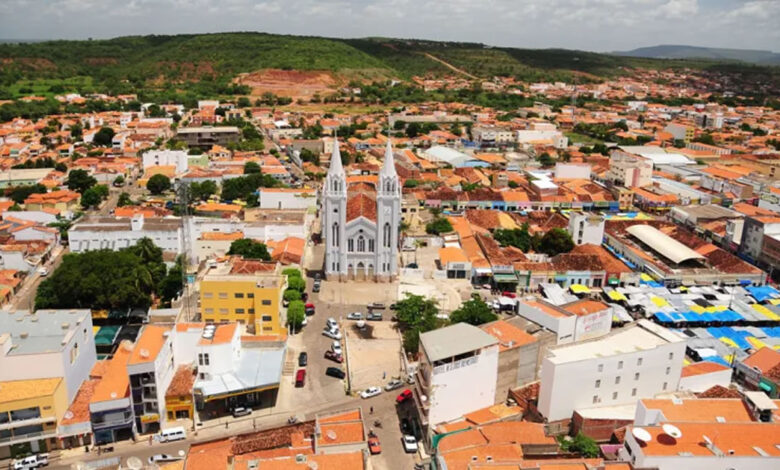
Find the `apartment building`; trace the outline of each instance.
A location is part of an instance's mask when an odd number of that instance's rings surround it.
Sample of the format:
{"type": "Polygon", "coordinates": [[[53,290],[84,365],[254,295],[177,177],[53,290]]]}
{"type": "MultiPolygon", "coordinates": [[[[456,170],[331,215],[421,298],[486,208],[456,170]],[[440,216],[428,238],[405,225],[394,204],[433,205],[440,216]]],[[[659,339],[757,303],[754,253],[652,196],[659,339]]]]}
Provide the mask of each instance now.
{"type": "Polygon", "coordinates": [[[586,244],[601,245],[603,241],[605,224],[605,220],[602,215],[588,214],[578,211],[569,213],[569,225],[568,229],[575,244],[578,245],[586,244]]]}
{"type": "Polygon", "coordinates": [[[0,459],[10,458],[31,453],[45,452],[58,448],[57,423],[64,415],[68,407],[67,387],[63,378],[55,377],[51,378],[5,381],[0,382],[0,459]]]}
{"type": "Polygon", "coordinates": [[[90,420],[94,437],[94,442],[99,445],[132,438],[136,435],[135,418],[130,390],[130,382],[127,368],[128,362],[134,350],[133,343],[129,341],[123,341],[110,359],[105,360],[93,370],[92,377],[98,380],[89,404],[90,420]]]}
{"type": "Polygon", "coordinates": [[[135,428],[141,433],[157,432],[165,422],[167,418],[165,402],[165,396],[175,372],[173,356],[173,348],[169,326],[147,325],[141,332],[127,364],[127,372],[130,383],[130,394],[135,420],[135,428]]]}
{"type": "Polygon", "coordinates": [[[612,323],[612,307],[597,301],[584,299],[557,306],[543,300],[535,301],[528,300],[518,302],[517,307],[518,315],[547,329],[555,334],[557,338],[556,344],[566,344],[605,336],[610,332],[612,323]]]}
{"type": "Polygon", "coordinates": [[[639,320],[634,324],[596,340],[556,347],[549,350],[542,363],[538,410],[549,422],[570,419],[574,410],[633,403],[642,398],[650,398],[659,393],[675,391],[679,384],[685,351],[686,342],[684,338],[647,320],[639,320]]]}
{"type": "Polygon", "coordinates": [[[282,297],[287,285],[286,277],[280,274],[277,265],[250,261],[237,260],[230,263],[226,263],[210,270],[200,283],[201,318],[207,323],[226,323],[235,322],[251,326],[258,335],[278,335],[284,333],[286,321],[281,311],[282,297]]]}
{"type": "Polygon", "coordinates": [[[222,127],[186,127],[177,129],[177,139],[183,141],[189,148],[196,147],[206,150],[210,150],[213,146],[217,145],[225,147],[229,144],[238,142],[240,137],[240,130],[236,127],[228,126],[222,127]]]}
{"type": "Polygon", "coordinates": [[[173,166],[177,175],[185,173],[188,168],[189,157],[188,152],[181,150],[151,150],[144,153],[142,159],[142,164],[144,169],[157,166],[173,166]]]}
{"type": "Polygon", "coordinates": [[[72,310],[39,310],[33,314],[23,311],[10,312],[0,311],[0,382],[52,378],[63,378],[68,403],[73,400],[81,385],[89,376],[90,371],[96,362],[96,354],[92,329],[92,319],[90,310],[72,310]]]}
{"type": "Polygon", "coordinates": [[[609,181],[627,188],[639,188],[649,186],[652,182],[652,178],[653,162],[647,159],[621,150],[614,150],[610,153],[609,168],[605,177],[609,181]]]}
{"type": "Polygon", "coordinates": [[[473,411],[493,405],[496,395],[499,349],[499,339],[477,327],[464,323],[459,323],[421,334],[419,351],[420,359],[414,395],[419,419],[423,428],[430,429],[437,424],[453,420],[473,411]]]}

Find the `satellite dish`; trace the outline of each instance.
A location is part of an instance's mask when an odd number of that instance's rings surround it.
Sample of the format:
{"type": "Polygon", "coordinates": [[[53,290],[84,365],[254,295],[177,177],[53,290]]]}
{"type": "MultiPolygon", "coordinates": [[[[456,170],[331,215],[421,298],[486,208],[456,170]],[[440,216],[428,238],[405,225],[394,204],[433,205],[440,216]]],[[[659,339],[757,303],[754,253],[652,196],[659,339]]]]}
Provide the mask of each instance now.
{"type": "Polygon", "coordinates": [[[327,431],[326,436],[329,440],[336,440],[337,436],[336,432],[332,430],[328,430],[330,431],[327,431]]]}
{"type": "Polygon", "coordinates": [[[649,432],[642,428],[636,427],[635,426],[632,430],[632,435],[637,439],[640,441],[644,442],[648,442],[652,440],[652,436],[649,432]]]}
{"type": "Polygon", "coordinates": [[[186,454],[184,450],[179,450],[178,453],[179,456],[183,458],[186,454]]]}
{"type": "Polygon", "coordinates": [[[132,470],[141,470],[143,467],[143,463],[140,458],[134,456],[128,458],[126,463],[128,468],[132,470]]]}
{"type": "Polygon", "coordinates": [[[72,419],[74,416],[73,412],[69,410],[65,412],[64,417],[66,419],[72,419]]]}
{"type": "Polygon", "coordinates": [[[664,433],[676,439],[682,437],[682,431],[677,427],[671,424],[664,424],[662,427],[664,433]]]}

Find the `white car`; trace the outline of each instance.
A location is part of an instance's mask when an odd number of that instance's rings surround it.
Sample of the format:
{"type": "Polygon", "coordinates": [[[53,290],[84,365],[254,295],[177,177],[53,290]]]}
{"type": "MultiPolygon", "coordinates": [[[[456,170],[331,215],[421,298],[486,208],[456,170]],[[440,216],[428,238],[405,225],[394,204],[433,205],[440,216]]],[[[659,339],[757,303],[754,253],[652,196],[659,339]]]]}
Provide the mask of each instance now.
{"type": "Polygon", "coordinates": [[[336,320],[333,318],[331,317],[326,320],[326,327],[329,329],[336,329],[338,328],[338,324],[336,320]]]}
{"type": "Polygon", "coordinates": [[[37,454],[15,461],[13,465],[13,470],[20,470],[35,469],[44,466],[48,466],[48,454],[37,454]]]}
{"type": "Polygon", "coordinates": [[[148,458],[148,463],[151,464],[163,462],[172,462],[176,461],[181,460],[181,457],[171,455],[167,454],[157,454],[152,456],[148,458]]]}
{"type": "Polygon", "coordinates": [[[334,330],[327,329],[323,331],[323,335],[335,340],[339,340],[343,337],[342,336],[338,329],[334,330]]]}
{"type": "Polygon", "coordinates": [[[402,387],[404,383],[397,379],[392,380],[386,384],[385,389],[387,391],[391,391],[402,387]]]}
{"type": "Polygon", "coordinates": [[[416,453],[418,450],[418,445],[415,437],[407,434],[402,437],[402,441],[405,453],[416,453]]]}
{"type": "Polygon", "coordinates": [[[38,272],[41,277],[45,277],[48,276],[49,272],[47,268],[43,267],[41,267],[38,271],[38,272]]]}
{"type": "Polygon", "coordinates": [[[332,351],[337,354],[342,355],[343,353],[340,341],[337,340],[332,342],[331,349],[332,351]]]}
{"type": "Polygon", "coordinates": [[[347,315],[347,319],[352,320],[362,320],[363,318],[363,314],[360,312],[352,312],[347,315]]]}
{"type": "Polygon", "coordinates": [[[382,391],[380,387],[373,386],[366,389],[361,392],[360,393],[361,398],[366,399],[376,396],[382,393],[382,391]]]}

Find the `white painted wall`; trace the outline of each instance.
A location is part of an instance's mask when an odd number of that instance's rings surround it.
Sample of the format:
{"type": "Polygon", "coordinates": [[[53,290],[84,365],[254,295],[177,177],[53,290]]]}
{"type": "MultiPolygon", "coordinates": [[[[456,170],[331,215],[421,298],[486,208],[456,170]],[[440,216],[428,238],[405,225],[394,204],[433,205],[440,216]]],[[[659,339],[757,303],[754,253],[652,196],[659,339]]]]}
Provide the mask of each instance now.
{"type": "Polygon", "coordinates": [[[186,151],[164,150],[154,150],[143,153],[143,168],[158,166],[175,166],[177,174],[184,173],[188,170],[188,155],[186,151]]]}
{"type": "Polygon", "coordinates": [[[703,392],[708,389],[716,385],[719,385],[728,388],[731,382],[732,369],[723,369],[725,370],[715,372],[684,377],[681,377],[679,386],[680,390],[688,390],[697,393],[703,392]]]}
{"type": "Polygon", "coordinates": [[[433,425],[458,418],[466,414],[494,404],[498,367],[498,346],[494,345],[482,350],[481,354],[461,361],[457,364],[449,364],[435,368],[431,373],[429,423],[433,425]]]}
{"type": "Polygon", "coordinates": [[[307,209],[316,207],[318,202],[315,192],[295,191],[297,192],[277,191],[263,191],[261,187],[259,191],[259,207],[263,209],[307,209]]]}

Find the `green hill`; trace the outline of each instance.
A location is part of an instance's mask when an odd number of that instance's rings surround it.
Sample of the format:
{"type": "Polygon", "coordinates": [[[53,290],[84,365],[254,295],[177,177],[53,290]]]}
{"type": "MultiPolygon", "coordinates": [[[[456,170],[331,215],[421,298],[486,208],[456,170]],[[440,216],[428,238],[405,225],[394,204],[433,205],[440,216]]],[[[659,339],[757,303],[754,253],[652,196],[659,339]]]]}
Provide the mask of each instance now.
{"type": "Polygon", "coordinates": [[[74,41],[54,41],[0,44],[0,99],[14,98],[26,94],[53,94],[65,91],[121,93],[189,93],[197,96],[247,93],[246,88],[234,86],[231,81],[237,74],[269,68],[293,70],[328,70],[347,78],[360,77],[407,79],[415,75],[451,75],[455,73],[448,65],[485,79],[495,75],[512,76],[522,80],[570,80],[576,71],[580,81],[593,81],[630,72],[631,68],[692,68],[718,71],[747,72],[744,76],[777,79],[778,68],[721,63],[713,60],[659,59],[627,57],[559,49],[538,50],[511,48],[494,48],[479,44],[377,38],[347,39],[277,35],[248,32],[166,36],[123,37],[106,40],[74,41]]]}

